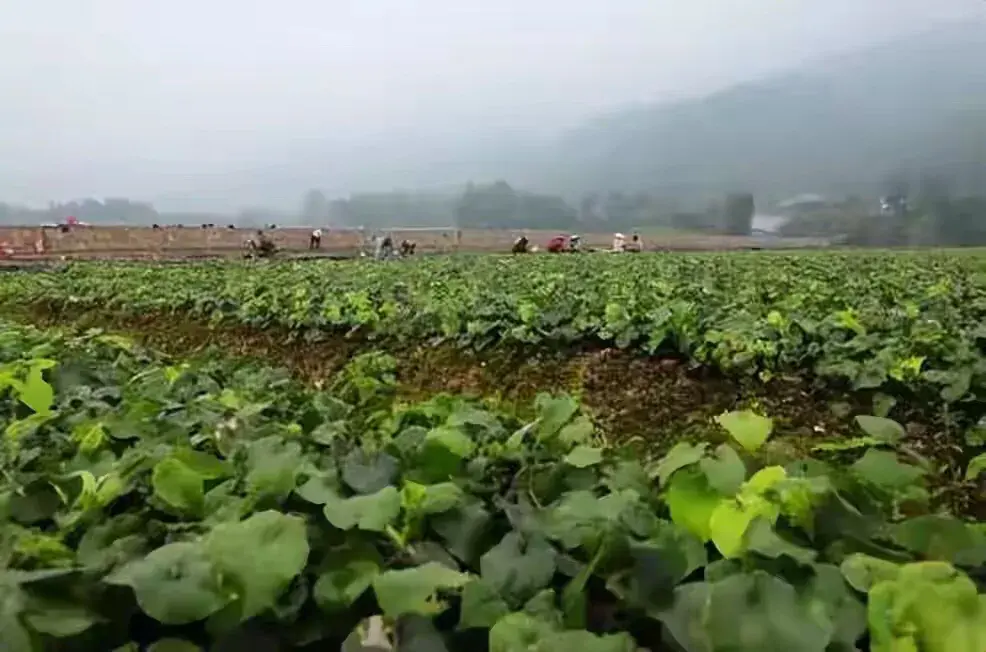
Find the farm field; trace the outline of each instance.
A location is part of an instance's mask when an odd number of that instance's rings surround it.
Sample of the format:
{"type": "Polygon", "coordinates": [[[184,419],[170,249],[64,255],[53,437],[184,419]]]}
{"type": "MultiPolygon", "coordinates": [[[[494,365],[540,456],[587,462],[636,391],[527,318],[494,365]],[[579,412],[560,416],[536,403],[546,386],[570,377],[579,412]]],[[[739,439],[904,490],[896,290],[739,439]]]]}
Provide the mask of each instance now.
{"type": "MultiPolygon", "coordinates": [[[[68,259],[145,259],[180,260],[199,257],[242,258],[247,239],[255,232],[250,228],[198,228],[111,226],[72,227],[67,230],[37,227],[0,227],[0,249],[12,249],[13,256],[6,260],[0,253],[0,266],[8,259],[15,262],[68,259]]],[[[507,252],[520,231],[503,229],[458,229],[451,228],[399,228],[388,231],[397,243],[406,238],[416,242],[418,252],[429,254],[459,252],[507,252]]],[[[766,238],[669,231],[643,234],[647,248],[658,250],[747,250],[753,247],[774,248],[825,247],[825,240],[806,238],[766,238]]],[[[366,247],[371,231],[349,228],[327,229],[321,252],[338,256],[353,256],[366,247]]],[[[313,253],[308,250],[311,227],[282,227],[266,230],[267,235],[285,256],[313,253]]],[[[613,233],[582,233],[585,247],[610,248],[613,233]]],[[[533,245],[544,247],[557,231],[526,231],[533,245]]]]}
{"type": "Polygon", "coordinates": [[[941,251],[446,257],[396,262],[193,263],[186,265],[72,263],[57,271],[0,274],[0,423],[4,430],[0,471],[0,650],[358,650],[367,617],[382,615],[395,650],[608,651],[910,650],[980,652],[986,648],[986,494],[980,473],[986,469],[986,254],[941,251]]]}

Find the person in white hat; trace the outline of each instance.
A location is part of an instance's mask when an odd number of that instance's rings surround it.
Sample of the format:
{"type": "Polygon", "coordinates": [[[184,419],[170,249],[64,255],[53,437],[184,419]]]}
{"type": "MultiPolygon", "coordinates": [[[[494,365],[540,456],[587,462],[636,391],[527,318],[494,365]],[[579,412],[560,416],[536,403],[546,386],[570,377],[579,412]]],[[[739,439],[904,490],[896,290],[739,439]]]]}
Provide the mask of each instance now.
{"type": "Polygon", "coordinates": [[[625,249],[625,236],[621,233],[615,233],[613,241],[613,251],[622,253],[625,249]]]}

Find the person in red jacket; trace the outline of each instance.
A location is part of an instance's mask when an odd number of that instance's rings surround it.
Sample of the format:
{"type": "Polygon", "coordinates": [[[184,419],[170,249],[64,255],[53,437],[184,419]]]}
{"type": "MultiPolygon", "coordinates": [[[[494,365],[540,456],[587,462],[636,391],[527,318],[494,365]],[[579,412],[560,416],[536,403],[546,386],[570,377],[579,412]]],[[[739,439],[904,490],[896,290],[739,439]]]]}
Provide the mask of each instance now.
{"type": "Polygon", "coordinates": [[[567,239],[564,235],[559,235],[550,240],[547,247],[548,252],[553,253],[561,253],[567,248],[567,239]]]}

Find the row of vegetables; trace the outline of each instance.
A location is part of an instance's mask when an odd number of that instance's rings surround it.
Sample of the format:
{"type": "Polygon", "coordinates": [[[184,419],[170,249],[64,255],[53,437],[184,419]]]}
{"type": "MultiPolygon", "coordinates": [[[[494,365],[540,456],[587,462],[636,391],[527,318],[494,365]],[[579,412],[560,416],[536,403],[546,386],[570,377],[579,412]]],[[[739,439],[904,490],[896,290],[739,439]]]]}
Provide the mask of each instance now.
{"type": "MultiPolygon", "coordinates": [[[[393,649],[403,651],[761,652],[765,650],[983,652],[986,643],[986,525],[931,511],[925,479],[934,469],[906,446],[903,427],[887,419],[861,413],[843,440],[818,447],[813,458],[767,458],[763,444],[778,434],[770,417],[749,411],[725,413],[707,425],[706,441],[681,442],[653,459],[608,444],[572,397],[542,395],[528,423],[475,400],[442,395],[409,405],[396,398],[394,358],[378,352],[357,357],[321,390],[303,386],[281,371],[221,357],[172,360],[103,332],[65,333],[3,323],[0,334],[0,649],[11,652],[106,650],[132,651],[393,649]],[[369,648],[367,619],[380,626],[369,648]]],[[[65,282],[83,286],[73,269],[65,282]]],[[[967,470],[975,478],[985,460],[967,470]]],[[[204,268],[203,275],[234,273],[204,268]]]]}
{"type": "Polygon", "coordinates": [[[876,389],[978,415],[986,382],[986,273],[986,258],[980,253],[766,253],[576,257],[519,257],[473,256],[425,259],[398,265],[351,262],[284,262],[261,266],[225,263],[166,266],[78,262],[59,272],[5,275],[0,281],[0,302],[7,304],[41,303],[73,312],[93,310],[134,314],[179,315],[217,323],[279,329],[312,339],[344,335],[380,340],[449,341],[476,347],[503,345],[587,346],[602,344],[650,353],[678,355],[734,373],[768,377],[793,371],[806,373],[860,390],[876,389]]]}

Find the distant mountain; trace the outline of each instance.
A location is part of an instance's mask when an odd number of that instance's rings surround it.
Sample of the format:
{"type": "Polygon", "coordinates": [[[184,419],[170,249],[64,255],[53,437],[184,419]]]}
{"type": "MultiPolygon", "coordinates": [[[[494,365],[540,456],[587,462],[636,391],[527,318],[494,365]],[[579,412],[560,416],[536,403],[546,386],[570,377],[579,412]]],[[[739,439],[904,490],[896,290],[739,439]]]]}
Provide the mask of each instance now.
{"type": "Polygon", "coordinates": [[[539,174],[538,185],[573,193],[595,190],[649,191],[686,200],[711,198],[733,190],[750,190],[759,197],[780,198],[801,192],[874,194],[883,191],[890,177],[938,175],[960,191],[986,190],[986,22],[948,26],[820,63],[778,77],[737,86],[700,99],[620,111],[594,120],[564,135],[547,157],[552,162],[539,174]]]}
{"type": "Polygon", "coordinates": [[[615,111],[570,130],[548,124],[534,130],[468,125],[406,125],[371,138],[336,135],[285,150],[268,164],[199,179],[195,187],[176,188],[168,197],[155,198],[155,204],[169,210],[214,210],[234,199],[238,205],[267,205],[295,211],[308,188],[320,188],[330,197],[391,190],[461,192],[468,182],[488,183],[501,178],[518,188],[564,194],[573,204],[585,193],[596,191],[650,192],[665,200],[676,200],[681,208],[705,208],[705,203],[735,191],[754,192],[759,206],[802,193],[872,196],[886,192],[891,179],[937,175],[959,192],[986,191],[986,22],[947,25],[850,54],[818,62],[775,77],[746,83],[700,98],[615,111]]]}

